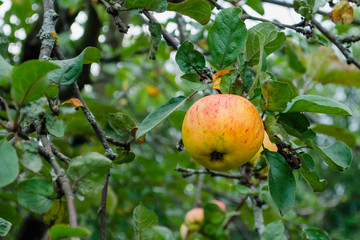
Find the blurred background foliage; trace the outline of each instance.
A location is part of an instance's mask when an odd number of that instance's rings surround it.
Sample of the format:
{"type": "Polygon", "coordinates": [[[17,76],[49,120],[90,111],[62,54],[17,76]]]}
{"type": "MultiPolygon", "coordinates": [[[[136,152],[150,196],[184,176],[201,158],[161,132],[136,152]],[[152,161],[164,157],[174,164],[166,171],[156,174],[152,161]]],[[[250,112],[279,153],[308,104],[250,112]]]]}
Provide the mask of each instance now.
{"type": "MultiPolygon", "coordinates": [[[[353,112],[353,117],[341,117],[319,114],[309,114],[311,125],[318,132],[317,141],[320,146],[326,146],[341,138],[352,148],[354,157],[351,167],[343,173],[336,172],[319,160],[315,162],[321,178],[327,179],[327,189],[323,192],[315,194],[303,179],[297,178],[297,194],[294,208],[284,216],[287,234],[293,239],[301,239],[301,229],[308,226],[324,229],[335,239],[358,239],[360,235],[360,190],[357,185],[359,169],[359,143],[360,91],[355,87],[360,86],[359,70],[349,66],[329,46],[323,37],[307,39],[291,30],[286,30],[287,41],[282,48],[268,58],[268,69],[277,75],[278,80],[289,83],[296,94],[315,94],[333,98],[350,107],[353,112]],[[322,125],[333,125],[331,129],[322,125]]],[[[55,1],[60,18],[57,25],[58,42],[67,58],[75,57],[87,46],[94,46],[100,49],[102,57],[100,64],[95,63],[84,69],[81,79],[84,99],[104,129],[111,134],[111,129],[106,124],[106,115],[116,112],[125,112],[137,125],[152,111],[172,97],[180,95],[189,95],[192,91],[184,86],[180,78],[181,73],[174,60],[176,52],[163,41],[160,46],[154,62],[148,59],[150,39],[147,21],[141,16],[126,12],[120,17],[131,26],[127,35],[119,34],[111,17],[97,0],[55,1]]],[[[177,145],[181,137],[181,120],[191,103],[188,103],[148,134],[144,143],[132,144],[132,150],[136,156],[135,161],[128,164],[117,165],[111,170],[110,187],[108,196],[107,223],[108,239],[131,239],[133,235],[132,220],[132,209],[141,202],[159,216],[159,224],[169,227],[178,237],[180,226],[187,211],[193,207],[199,176],[185,178],[179,173],[172,170],[178,166],[200,170],[200,165],[194,163],[186,151],[178,152],[177,145]]],[[[36,37],[42,22],[40,0],[15,0],[2,2],[0,20],[0,54],[13,65],[38,57],[39,42],[36,37]]],[[[61,109],[60,119],[64,121],[66,128],[64,138],[53,138],[53,143],[66,155],[71,158],[90,151],[103,153],[103,149],[82,113],[69,105],[63,105],[61,109]]],[[[201,201],[206,202],[215,199],[223,201],[231,212],[241,201],[236,180],[227,179],[205,175],[201,201]]],[[[14,227],[6,239],[15,239],[30,213],[23,209],[16,211],[8,207],[16,198],[10,185],[0,192],[0,216],[8,216],[14,227]]],[[[76,200],[79,224],[92,230],[91,239],[99,239],[99,219],[97,214],[100,201],[100,195],[82,201],[76,200]]],[[[229,227],[230,239],[256,239],[257,235],[253,229],[254,222],[251,203],[245,200],[240,209],[241,214],[229,227]]],[[[185,16],[184,21],[187,36],[204,55],[209,55],[206,36],[210,24],[203,26],[185,16]]],[[[359,35],[359,26],[351,24],[345,25],[331,23],[327,17],[322,17],[323,22],[334,35],[359,35]]],[[[163,26],[177,37],[180,33],[176,24],[179,20],[178,15],[171,13],[154,15],[162,19],[163,26]]],[[[264,207],[265,224],[281,218],[269,204],[264,207]]],[[[35,175],[24,168],[21,179],[35,175]]],[[[360,50],[358,43],[352,45],[354,54],[360,50]]],[[[359,8],[355,6],[355,19],[359,18],[359,8]]],[[[39,103],[38,108],[45,108],[46,103],[39,103]]],[[[202,97],[199,93],[191,102],[202,97]]],[[[31,217],[40,219],[44,216],[34,215],[31,217]]],[[[247,25],[254,22],[246,21],[247,25]]]]}

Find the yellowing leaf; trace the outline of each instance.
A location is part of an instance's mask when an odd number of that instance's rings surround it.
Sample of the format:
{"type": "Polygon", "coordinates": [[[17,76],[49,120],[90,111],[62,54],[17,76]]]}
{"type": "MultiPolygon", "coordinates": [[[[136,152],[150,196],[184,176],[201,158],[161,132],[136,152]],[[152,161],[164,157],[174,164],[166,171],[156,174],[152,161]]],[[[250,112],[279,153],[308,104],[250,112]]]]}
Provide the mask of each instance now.
{"type": "Polygon", "coordinates": [[[212,75],[213,85],[213,87],[211,88],[215,89],[220,90],[220,84],[222,76],[231,72],[228,70],[221,70],[212,75]]]}
{"type": "Polygon", "coordinates": [[[61,104],[62,105],[69,103],[73,104],[75,107],[84,107],[84,106],[80,100],[76,98],[72,98],[66,101],[61,104]]]}
{"type": "MultiPolygon", "coordinates": [[[[136,126],[131,130],[131,134],[134,138],[136,137],[136,133],[139,127],[140,126],[136,126]]],[[[143,136],[135,140],[137,141],[135,142],[142,143],[145,141],[146,135],[143,135],[143,136]]]]}
{"type": "Polygon", "coordinates": [[[346,23],[348,24],[353,22],[353,8],[352,8],[347,0],[342,0],[335,4],[334,9],[333,11],[329,13],[329,16],[331,20],[335,23],[337,23],[340,19],[342,23],[346,23]]]}

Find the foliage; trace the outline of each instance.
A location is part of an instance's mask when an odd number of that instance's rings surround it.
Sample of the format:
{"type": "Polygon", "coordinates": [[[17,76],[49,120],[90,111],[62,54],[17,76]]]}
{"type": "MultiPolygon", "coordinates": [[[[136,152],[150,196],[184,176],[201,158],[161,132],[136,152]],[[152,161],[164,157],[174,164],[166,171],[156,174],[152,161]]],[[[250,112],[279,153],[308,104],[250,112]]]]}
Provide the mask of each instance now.
{"type": "Polygon", "coordinates": [[[325,1],[294,0],[293,8],[301,21],[294,25],[265,18],[268,6],[257,0],[240,1],[174,0],[157,0],[153,1],[125,0],[124,4],[111,1],[55,1],[55,10],[60,15],[53,32],[46,29],[47,21],[39,0],[9,1],[0,4],[0,188],[0,238],[13,239],[27,231],[25,227],[31,221],[46,228],[36,227],[39,236],[54,239],[77,237],[88,239],[109,239],[181,239],[179,230],[187,211],[195,206],[204,208],[204,219],[198,232],[188,232],[187,239],[280,239],[355,239],[360,233],[358,203],[360,192],[353,183],[358,174],[359,144],[359,73],[360,49],[358,32],[359,6],[353,1],[340,0],[335,3],[325,1]],[[235,94],[248,98],[258,109],[270,139],[279,149],[277,153],[264,149],[256,166],[248,164],[224,173],[204,169],[193,161],[182,145],[181,130],[186,110],[197,100],[209,94],[235,94]],[[46,36],[57,44],[52,45],[37,37],[39,31],[48,31],[46,36]],[[212,202],[215,198],[228,205],[225,212],[212,202]],[[322,12],[327,4],[332,9],[328,17],[322,12]],[[47,56],[38,57],[45,48],[51,49],[47,56]],[[327,29],[316,28],[318,19],[327,29]],[[250,15],[249,7],[259,14],[250,15]],[[166,20],[157,22],[164,15],[166,20]]]}

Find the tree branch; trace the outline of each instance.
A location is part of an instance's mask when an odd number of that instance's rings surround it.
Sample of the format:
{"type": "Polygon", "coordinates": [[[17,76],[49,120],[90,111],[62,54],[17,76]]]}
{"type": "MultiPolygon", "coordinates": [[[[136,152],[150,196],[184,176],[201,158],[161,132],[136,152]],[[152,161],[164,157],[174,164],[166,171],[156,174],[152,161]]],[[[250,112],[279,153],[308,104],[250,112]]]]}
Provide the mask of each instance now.
{"type": "Polygon", "coordinates": [[[38,150],[39,154],[45,158],[51,165],[55,172],[58,177],[61,187],[65,195],[69,214],[69,220],[70,226],[74,228],[78,227],[76,215],[76,211],[74,201],[74,197],[71,186],[69,180],[65,174],[65,172],[58,163],[55,158],[52,152],[50,142],[46,133],[45,125],[41,121],[36,127],[36,129],[43,147],[38,146],[38,150]]]}
{"type": "Polygon", "coordinates": [[[207,170],[197,170],[184,168],[178,167],[180,168],[175,168],[174,171],[181,172],[184,174],[182,176],[185,178],[193,175],[200,174],[208,174],[212,177],[218,177],[216,176],[222,177],[234,179],[241,179],[244,177],[241,175],[233,175],[225,173],[219,172],[214,171],[206,169],[207,170]]]}
{"type": "MultiPolygon", "coordinates": [[[[167,43],[171,46],[176,50],[177,50],[180,44],[179,43],[177,39],[176,39],[161,25],[162,34],[167,43]]],[[[158,23],[158,21],[146,10],[144,10],[143,13],[149,20],[153,22],[158,23]]]]}
{"type": "Polygon", "coordinates": [[[100,211],[100,239],[102,240],[106,240],[106,206],[107,198],[108,186],[110,174],[110,168],[107,173],[106,180],[105,184],[102,190],[101,200],[100,211]]]}
{"type": "Polygon", "coordinates": [[[360,69],[360,62],[352,56],[348,49],[346,49],[343,45],[339,43],[335,36],[334,36],[327,30],[318,22],[314,19],[313,18],[312,22],[318,30],[328,38],[342,53],[346,59],[348,64],[349,64],[353,63],[356,67],[360,69]]]}
{"type": "Polygon", "coordinates": [[[119,16],[119,13],[118,8],[120,7],[121,9],[121,6],[118,7],[116,6],[120,4],[119,3],[115,3],[111,5],[104,0],[100,0],[106,8],[107,13],[111,15],[114,19],[116,25],[120,33],[125,33],[125,35],[130,27],[123,22],[119,16]]]}

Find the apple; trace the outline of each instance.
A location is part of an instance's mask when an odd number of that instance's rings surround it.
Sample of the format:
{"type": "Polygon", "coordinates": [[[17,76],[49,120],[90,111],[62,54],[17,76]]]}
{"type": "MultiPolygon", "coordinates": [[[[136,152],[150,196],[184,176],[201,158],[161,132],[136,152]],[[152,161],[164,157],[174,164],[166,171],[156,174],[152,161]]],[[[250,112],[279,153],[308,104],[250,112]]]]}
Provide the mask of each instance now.
{"type": "Polygon", "coordinates": [[[187,226],[183,223],[180,228],[180,233],[181,239],[186,239],[186,236],[190,235],[189,234],[187,226]]]}
{"type": "Polygon", "coordinates": [[[217,200],[214,200],[210,202],[213,203],[217,205],[218,205],[219,208],[225,212],[226,212],[226,205],[221,201],[217,200]]]}
{"type": "Polygon", "coordinates": [[[193,208],[186,213],[185,218],[185,224],[190,232],[197,231],[200,229],[204,219],[204,209],[202,208],[193,208]]]}
{"type": "MultiPolygon", "coordinates": [[[[268,135],[265,130],[263,143],[264,147],[271,151],[275,151],[275,153],[278,149],[276,145],[276,144],[271,142],[268,135]]],[[[252,166],[255,166],[260,158],[261,157],[260,154],[263,150],[263,147],[261,146],[258,152],[253,156],[249,162],[252,166]]]]}
{"type": "Polygon", "coordinates": [[[263,123],[260,114],[252,103],[241,96],[229,94],[217,94],[204,97],[193,104],[187,112],[184,119],[182,129],[182,137],[185,148],[196,162],[211,170],[224,171],[238,167],[249,161],[258,151],[263,141],[264,133],[263,123]]]}

